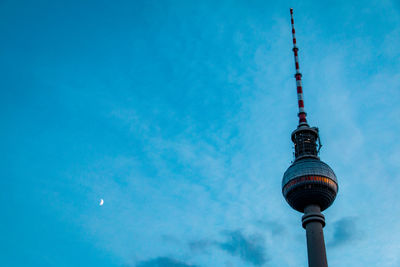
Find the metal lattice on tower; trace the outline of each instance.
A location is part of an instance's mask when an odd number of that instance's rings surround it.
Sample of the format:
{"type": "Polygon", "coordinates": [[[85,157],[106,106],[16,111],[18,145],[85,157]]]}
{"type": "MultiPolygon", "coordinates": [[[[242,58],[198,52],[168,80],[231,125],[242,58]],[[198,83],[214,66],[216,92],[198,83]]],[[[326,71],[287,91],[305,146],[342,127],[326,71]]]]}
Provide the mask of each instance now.
{"type": "Polygon", "coordinates": [[[309,267],[327,267],[327,262],[323,231],[325,224],[325,220],[324,216],[321,212],[329,207],[335,200],[338,190],[338,182],[335,174],[331,168],[318,157],[318,153],[321,146],[319,141],[319,132],[318,128],[309,126],[306,117],[307,115],[304,108],[303,90],[301,81],[302,75],[300,72],[297,42],[295,35],[294,21],[293,16],[293,9],[290,9],[293,41],[293,50],[295,62],[295,73],[299,113],[298,111],[299,123],[297,127],[292,133],[291,137],[295,150],[295,159],[292,165],[285,171],[282,181],[282,193],[289,205],[294,209],[305,214],[302,218],[302,225],[306,230],[309,267]],[[318,148],[317,141],[319,142],[318,148]]]}

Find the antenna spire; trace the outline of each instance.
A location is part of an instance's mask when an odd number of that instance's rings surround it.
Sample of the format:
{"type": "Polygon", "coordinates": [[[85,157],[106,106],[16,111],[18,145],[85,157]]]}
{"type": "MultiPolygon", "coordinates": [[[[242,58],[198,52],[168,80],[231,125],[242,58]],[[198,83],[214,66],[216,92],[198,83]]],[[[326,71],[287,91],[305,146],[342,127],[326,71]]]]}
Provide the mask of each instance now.
{"type": "Polygon", "coordinates": [[[299,126],[305,125],[308,126],[306,118],[306,113],[304,107],[303,93],[301,81],[302,74],[301,74],[299,69],[298,50],[299,50],[296,44],[295,30],[294,25],[293,12],[293,8],[290,8],[291,20],[292,30],[293,44],[293,48],[295,63],[296,72],[295,74],[297,90],[298,100],[298,105],[299,111],[298,115],[299,119],[299,126]]]}

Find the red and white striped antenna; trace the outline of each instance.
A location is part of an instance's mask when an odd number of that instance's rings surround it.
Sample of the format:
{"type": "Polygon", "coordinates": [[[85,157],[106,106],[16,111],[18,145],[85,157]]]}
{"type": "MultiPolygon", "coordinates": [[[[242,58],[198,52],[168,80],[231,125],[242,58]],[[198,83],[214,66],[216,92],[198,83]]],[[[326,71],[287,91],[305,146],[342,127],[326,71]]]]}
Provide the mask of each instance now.
{"type": "Polygon", "coordinates": [[[295,30],[294,25],[293,12],[293,8],[290,8],[291,20],[292,30],[293,44],[293,48],[295,63],[296,72],[295,74],[297,91],[298,99],[298,105],[299,111],[298,115],[299,119],[299,126],[305,125],[308,126],[306,118],[306,113],[304,107],[303,93],[301,81],[302,75],[300,72],[298,56],[298,50],[299,50],[296,44],[295,30]]]}

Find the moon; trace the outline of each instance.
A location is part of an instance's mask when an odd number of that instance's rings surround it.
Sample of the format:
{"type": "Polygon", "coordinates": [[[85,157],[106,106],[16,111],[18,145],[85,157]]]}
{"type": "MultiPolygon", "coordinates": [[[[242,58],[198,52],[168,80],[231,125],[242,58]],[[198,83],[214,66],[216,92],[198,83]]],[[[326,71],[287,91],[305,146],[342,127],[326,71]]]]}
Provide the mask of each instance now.
{"type": "Polygon", "coordinates": [[[102,199],[100,199],[100,201],[99,205],[102,206],[104,204],[104,200],[102,199]]]}

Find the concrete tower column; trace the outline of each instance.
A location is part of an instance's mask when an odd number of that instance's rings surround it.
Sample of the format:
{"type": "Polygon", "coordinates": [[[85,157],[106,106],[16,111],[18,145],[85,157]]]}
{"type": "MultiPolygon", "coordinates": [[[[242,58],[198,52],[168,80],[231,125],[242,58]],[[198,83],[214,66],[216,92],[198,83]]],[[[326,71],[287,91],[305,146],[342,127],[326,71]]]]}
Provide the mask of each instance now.
{"type": "Polygon", "coordinates": [[[291,138],[294,144],[295,152],[295,159],[285,172],[282,179],[282,193],[289,205],[297,211],[304,213],[302,220],[302,226],[306,230],[308,259],[309,267],[328,267],[323,231],[325,224],[325,220],[324,215],[320,212],[327,209],[334,201],[338,192],[338,180],[333,170],[318,157],[321,146],[318,128],[309,126],[307,122],[304,106],[303,93],[299,63],[297,42],[295,32],[293,14],[293,8],[290,9],[292,30],[293,48],[296,72],[295,74],[297,91],[299,113],[298,111],[299,122],[297,129],[292,132],[291,138]]]}
{"type": "Polygon", "coordinates": [[[302,218],[302,225],[306,230],[307,243],[308,259],[309,267],[328,267],[327,261],[323,230],[323,228],[325,225],[325,220],[324,216],[321,212],[320,206],[316,205],[308,205],[304,210],[304,215],[302,218]]]}

